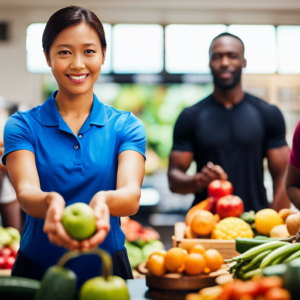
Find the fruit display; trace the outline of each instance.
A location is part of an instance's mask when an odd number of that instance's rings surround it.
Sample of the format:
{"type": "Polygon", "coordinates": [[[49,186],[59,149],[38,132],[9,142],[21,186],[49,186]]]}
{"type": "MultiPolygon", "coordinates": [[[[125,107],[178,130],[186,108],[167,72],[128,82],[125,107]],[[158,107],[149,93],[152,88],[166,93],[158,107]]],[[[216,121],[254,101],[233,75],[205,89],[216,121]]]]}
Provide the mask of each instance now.
{"type": "Polygon", "coordinates": [[[12,269],[13,266],[16,258],[19,247],[20,239],[20,234],[18,230],[14,228],[10,227],[5,228],[1,227],[0,228],[0,269],[12,269]]]}
{"type": "Polygon", "coordinates": [[[125,246],[127,250],[130,263],[133,270],[142,262],[147,260],[150,255],[154,252],[158,250],[164,250],[165,248],[163,244],[159,239],[159,234],[153,229],[149,227],[145,228],[138,222],[127,217],[121,217],[121,227],[126,237],[125,246]]]}
{"type": "MultiPolygon", "coordinates": [[[[216,182],[212,181],[212,186],[218,186],[212,189],[215,201],[216,214],[209,210],[211,200],[209,198],[192,207],[187,213],[185,221],[186,225],[184,238],[189,239],[214,239],[233,240],[236,238],[251,238],[255,236],[264,236],[274,238],[286,238],[297,233],[300,229],[300,214],[290,209],[283,209],[278,212],[270,208],[261,210],[256,213],[254,211],[244,212],[244,208],[242,200],[237,196],[230,194],[217,199],[217,196],[222,194],[221,186],[227,182],[222,181],[216,182]]],[[[229,193],[231,189],[227,188],[223,193],[229,193]]]]}
{"type": "Polygon", "coordinates": [[[188,276],[194,276],[206,273],[214,272],[220,269],[224,262],[222,255],[218,251],[214,249],[210,249],[206,250],[202,245],[199,244],[194,246],[188,251],[184,249],[175,247],[170,249],[166,252],[160,251],[155,252],[150,255],[147,261],[146,266],[147,270],[154,276],[161,277],[168,273],[176,273],[174,274],[182,273],[188,276]]]}

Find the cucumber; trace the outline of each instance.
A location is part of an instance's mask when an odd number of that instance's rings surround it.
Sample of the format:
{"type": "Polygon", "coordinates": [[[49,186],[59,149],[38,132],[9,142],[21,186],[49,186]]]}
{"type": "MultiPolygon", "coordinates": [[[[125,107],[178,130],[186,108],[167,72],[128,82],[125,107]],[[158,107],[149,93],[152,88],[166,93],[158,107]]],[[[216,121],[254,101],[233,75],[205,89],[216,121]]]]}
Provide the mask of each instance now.
{"type": "Polygon", "coordinates": [[[269,238],[265,239],[257,239],[241,238],[237,238],[235,239],[236,243],[236,251],[240,253],[243,253],[254,247],[258,246],[262,244],[277,240],[278,242],[278,239],[273,239],[269,238]]]}
{"type": "Polygon", "coordinates": [[[263,275],[266,276],[277,276],[282,277],[285,273],[287,270],[288,266],[285,264],[277,264],[279,265],[275,265],[267,267],[263,269],[263,275]]]}
{"type": "Polygon", "coordinates": [[[12,300],[16,299],[33,300],[37,291],[40,287],[40,282],[35,280],[25,278],[17,277],[5,276],[1,276],[0,279],[0,296],[1,300],[11,299],[12,300]]]}

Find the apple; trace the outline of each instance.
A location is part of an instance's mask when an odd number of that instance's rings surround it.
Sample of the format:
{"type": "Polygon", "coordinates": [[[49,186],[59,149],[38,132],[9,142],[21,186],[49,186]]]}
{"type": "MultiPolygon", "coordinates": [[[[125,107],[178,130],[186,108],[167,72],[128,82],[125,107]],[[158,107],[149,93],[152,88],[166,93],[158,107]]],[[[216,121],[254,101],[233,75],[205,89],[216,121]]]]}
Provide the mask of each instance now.
{"type": "Polygon", "coordinates": [[[209,202],[206,208],[206,210],[211,211],[214,215],[216,212],[216,204],[221,197],[228,195],[232,195],[233,191],[233,187],[231,183],[229,181],[225,180],[214,180],[209,184],[207,189],[208,191],[209,198],[209,202]]]}
{"type": "Polygon", "coordinates": [[[11,249],[10,249],[6,247],[0,250],[0,256],[4,258],[10,257],[12,252],[11,249]]]}
{"type": "Polygon", "coordinates": [[[66,231],[72,238],[81,241],[90,238],[96,231],[96,221],[93,209],[88,205],[84,203],[79,202],[74,204],[67,206],[64,210],[62,218],[62,223],[66,231]]]}
{"type": "Polygon", "coordinates": [[[4,266],[5,269],[12,269],[13,266],[15,262],[15,258],[11,256],[11,257],[6,258],[4,266]]]}
{"type": "Polygon", "coordinates": [[[20,242],[20,235],[19,231],[15,228],[11,227],[7,227],[5,228],[8,233],[9,233],[13,240],[13,241],[18,242],[20,242]]]}
{"type": "Polygon", "coordinates": [[[20,243],[14,242],[9,245],[9,249],[11,250],[11,256],[15,257],[16,258],[19,248],[19,244],[20,243]]]}
{"type": "Polygon", "coordinates": [[[79,300],[129,300],[130,298],[128,290],[125,281],[121,278],[117,276],[109,276],[107,281],[104,277],[99,276],[94,278],[90,279],[84,283],[79,292],[79,300]]]}
{"type": "Polygon", "coordinates": [[[216,205],[216,211],[217,213],[220,217],[220,219],[223,219],[227,217],[239,217],[244,211],[244,207],[243,202],[240,197],[233,195],[228,195],[219,199],[216,205]]]}
{"type": "Polygon", "coordinates": [[[5,258],[0,256],[0,269],[4,269],[5,267],[5,262],[6,262],[5,258]]]}

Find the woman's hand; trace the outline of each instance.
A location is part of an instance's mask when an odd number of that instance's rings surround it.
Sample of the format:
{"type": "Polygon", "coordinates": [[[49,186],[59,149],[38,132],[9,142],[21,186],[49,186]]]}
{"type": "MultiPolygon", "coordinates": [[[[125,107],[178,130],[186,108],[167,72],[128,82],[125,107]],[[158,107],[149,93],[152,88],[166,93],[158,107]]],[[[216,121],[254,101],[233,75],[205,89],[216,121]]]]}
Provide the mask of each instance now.
{"type": "Polygon", "coordinates": [[[80,249],[80,243],[77,241],[72,239],[66,232],[61,222],[62,217],[65,206],[65,202],[63,198],[60,194],[54,192],[50,192],[47,196],[47,202],[49,206],[46,215],[43,231],[47,234],[49,239],[52,244],[72,250],[80,249]]]}
{"type": "Polygon", "coordinates": [[[110,229],[110,214],[109,209],[106,203],[106,201],[105,192],[99,192],[91,200],[89,205],[93,208],[96,220],[97,231],[90,239],[82,241],[81,244],[81,248],[86,249],[90,249],[95,248],[104,241],[110,229]]]}

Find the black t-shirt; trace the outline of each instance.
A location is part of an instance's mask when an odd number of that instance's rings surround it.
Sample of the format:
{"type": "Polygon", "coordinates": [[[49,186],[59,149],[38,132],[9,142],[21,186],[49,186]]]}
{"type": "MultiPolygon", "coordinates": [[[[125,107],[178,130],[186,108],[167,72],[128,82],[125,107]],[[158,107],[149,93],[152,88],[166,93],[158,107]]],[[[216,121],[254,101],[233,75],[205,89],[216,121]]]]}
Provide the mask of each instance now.
{"type": "MultiPolygon", "coordinates": [[[[223,106],[215,101],[212,95],[192,106],[184,110],[180,115],[175,125],[173,139],[174,141],[172,151],[188,151],[194,153],[194,159],[197,164],[197,172],[200,172],[203,166],[209,161],[221,166],[228,175],[228,180],[233,184],[234,190],[234,194],[239,196],[244,201],[245,211],[253,210],[257,211],[261,209],[269,207],[263,182],[263,159],[266,155],[268,149],[281,147],[286,145],[285,134],[285,125],[283,117],[281,113],[277,107],[249,94],[245,94],[244,99],[230,109],[227,109],[223,106]]],[[[195,195],[194,205],[207,198],[207,190],[203,192],[195,195]]]]}

